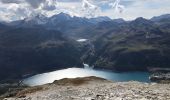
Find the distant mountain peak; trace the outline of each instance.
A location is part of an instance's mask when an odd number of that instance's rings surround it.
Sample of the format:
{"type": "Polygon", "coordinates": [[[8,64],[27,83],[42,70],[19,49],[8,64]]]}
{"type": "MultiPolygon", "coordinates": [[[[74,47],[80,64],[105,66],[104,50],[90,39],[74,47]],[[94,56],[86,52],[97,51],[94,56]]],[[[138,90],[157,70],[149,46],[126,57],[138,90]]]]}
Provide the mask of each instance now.
{"type": "Polygon", "coordinates": [[[89,20],[94,23],[98,23],[104,21],[109,21],[113,20],[106,16],[98,16],[100,17],[90,18],[89,20]]]}
{"type": "Polygon", "coordinates": [[[133,21],[131,22],[134,23],[141,23],[139,24],[144,23],[146,24],[147,22],[148,24],[153,22],[149,20],[142,17],[139,17],[137,18],[133,21]]]}
{"type": "Polygon", "coordinates": [[[156,16],[151,18],[152,21],[160,21],[162,19],[170,19],[170,14],[163,14],[165,15],[156,16]]]}
{"type": "Polygon", "coordinates": [[[56,15],[52,16],[52,18],[58,18],[64,20],[70,20],[72,17],[68,14],[62,12],[56,15]]]}
{"type": "Polygon", "coordinates": [[[107,20],[111,20],[109,17],[105,16],[98,16],[100,17],[90,18],[91,19],[97,19],[95,18],[107,20]]]}
{"type": "Polygon", "coordinates": [[[29,17],[24,19],[24,21],[29,23],[29,22],[33,24],[36,24],[41,25],[47,23],[48,19],[45,15],[41,14],[36,14],[38,15],[33,15],[29,17]]]}
{"type": "Polygon", "coordinates": [[[135,27],[148,27],[151,26],[149,27],[153,26],[153,22],[150,20],[146,19],[142,17],[138,17],[140,18],[137,18],[129,23],[131,24],[131,25],[135,27]]]}
{"type": "Polygon", "coordinates": [[[134,20],[135,21],[145,21],[148,20],[142,17],[139,17],[134,20]]]}
{"type": "Polygon", "coordinates": [[[124,23],[126,21],[122,18],[120,18],[112,20],[117,23],[124,23]]]}
{"type": "Polygon", "coordinates": [[[62,12],[56,15],[60,16],[71,16],[69,14],[62,12]]]}
{"type": "Polygon", "coordinates": [[[46,17],[45,15],[41,14],[33,14],[23,20],[28,21],[36,18],[40,19],[46,17]]]}

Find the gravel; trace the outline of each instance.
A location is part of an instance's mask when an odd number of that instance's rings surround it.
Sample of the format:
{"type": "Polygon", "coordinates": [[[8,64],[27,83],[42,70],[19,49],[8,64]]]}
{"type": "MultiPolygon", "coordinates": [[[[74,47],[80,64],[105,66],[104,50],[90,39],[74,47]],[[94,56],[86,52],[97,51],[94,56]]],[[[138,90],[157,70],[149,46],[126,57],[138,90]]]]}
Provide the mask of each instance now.
{"type": "Polygon", "coordinates": [[[85,77],[87,78],[67,79],[63,79],[55,82],[51,84],[48,84],[40,86],[28,88],[24,90],[19,92],[15,97],[7,98],[3,99],[6,100],[170,100],[170,84],[147,83],[135,82],[136,81],[122,82],[112,82],[104,79],[93,77],[85,77]],[[30,90],[34,90],[33,92],[30,90]]]}

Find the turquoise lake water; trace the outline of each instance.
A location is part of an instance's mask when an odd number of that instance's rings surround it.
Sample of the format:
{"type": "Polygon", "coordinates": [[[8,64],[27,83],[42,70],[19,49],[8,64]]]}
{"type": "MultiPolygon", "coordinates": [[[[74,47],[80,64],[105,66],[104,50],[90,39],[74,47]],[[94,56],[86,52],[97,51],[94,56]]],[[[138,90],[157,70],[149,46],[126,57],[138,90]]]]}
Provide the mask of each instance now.
{"type": "Polygon", "coordinates": [[[132,81],[149,82],[150,82],[149,77],[150,74],[147,72],[131,72],[117,73],[109,71],[99,70],[90,69],[78,68],[69,68],[67,69],[59,70],[51,72],[35,75],[31,77],[27,78],[23,80],[23,83],[28,85],[31,86],[43,85],[44,84],[51,83],[56,80],[59,80],[65,78],[72,78],[83,77],[94,76],[103,78],[116,82],[132,81]]]}

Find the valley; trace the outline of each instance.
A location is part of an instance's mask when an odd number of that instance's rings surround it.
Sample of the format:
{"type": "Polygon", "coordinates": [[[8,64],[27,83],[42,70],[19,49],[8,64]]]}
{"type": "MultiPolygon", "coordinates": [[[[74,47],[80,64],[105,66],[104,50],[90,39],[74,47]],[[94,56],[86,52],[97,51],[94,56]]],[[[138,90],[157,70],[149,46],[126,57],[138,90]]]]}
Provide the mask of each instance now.
{"type": "Polygon", "coordinates": [[[139,71],[147,71],[151,68],[169,68],[170,64],[170,44],[169,40],[170,34],[169,26],[170,21],[168,19],[170,18],[169,14],[151,18],[153,19],[145,19],[141,17],[136,19],[132,21],[126,21],[122,19],[116,19],[112,20],[106,17],[102,17],[90,19],[78,17],[72,17],[65,13],[61,13],[48,18],[42,15],[39,15],[21,20],[8,23],[4,23],[1,25],[0,38],[0,70],[0,80],[14,78],[18,79],[27,74],[36,74],[55,70],[73,67],[83,67],[83,62],[88,64],[96,69],[105,69],[118,72],[139,71]],[[86,39],[89,41],[82,42],[78,42],[77,39],[86,39]],[[168,20],[165,22],[160,20],[168,20]]]}

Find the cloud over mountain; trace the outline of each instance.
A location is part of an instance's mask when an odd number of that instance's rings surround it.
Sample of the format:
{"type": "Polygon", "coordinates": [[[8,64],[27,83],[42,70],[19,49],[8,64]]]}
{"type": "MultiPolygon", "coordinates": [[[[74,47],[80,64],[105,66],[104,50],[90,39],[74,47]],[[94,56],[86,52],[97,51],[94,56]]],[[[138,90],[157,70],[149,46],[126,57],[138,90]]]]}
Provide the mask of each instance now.
{"type": "Polygon", "coordinates": [[[163,2],[159,0],[0,0],[0,21],[4,20],[9,21],[22,19],[31,15],[37,14],[39,13],[43,14],[47,16],[51,16],[58,13],[62,12],[70,14],[73,16],[89,17],[104,16],[108,16],[112,18],[123,18],[129,20],[133,19],[140,16],[147,18],[150,18],[156,15],[158,15],[166,13],[170,13],[170,5],[169,7],[170,1],[168,0],[164,0],[163,2]],[[115,6],[108,6],[115,3],[115,1],[119,1],[119,3],[116,8],[117,10],[118,7],[119,11],[115,13],[115,6]],[[123,12],[121,11],[125,8],[124,12],[120,13],[118,12],[123,12]]]}

